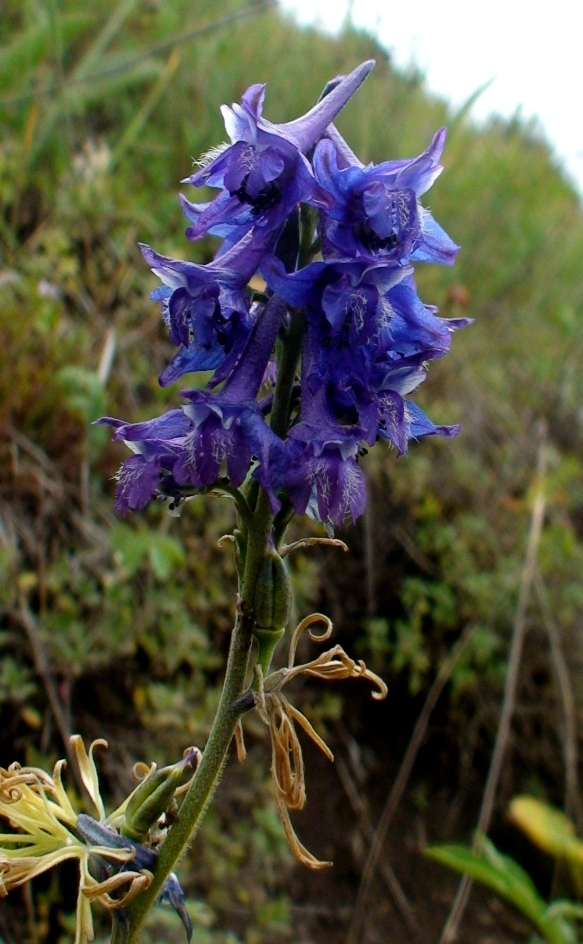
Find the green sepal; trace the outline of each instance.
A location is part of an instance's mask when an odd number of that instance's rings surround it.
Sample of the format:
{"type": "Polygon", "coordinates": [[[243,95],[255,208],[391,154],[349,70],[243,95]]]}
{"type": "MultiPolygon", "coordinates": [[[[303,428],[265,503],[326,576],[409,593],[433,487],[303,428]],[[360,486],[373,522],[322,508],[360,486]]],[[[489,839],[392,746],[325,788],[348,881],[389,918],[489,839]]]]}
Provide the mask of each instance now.
{"type": "Polygon", "coordinates": [[[277,631],[284,629],[290,617],[293,600],[293,592],[290,579],[283,560],[273,547],[269,545],[262,562],[257,580],[254,604],[254,621],[257,629],[277,631]]]}
{"type": "Polygon", "coordinates": [[[258,645],[257,664],[261,666],[264,676],[267,675],[275,650],[279,642],[285,633],[285,629],[276,630],[270,629],[263,629],[256,627],[254,631],[254,636],[258,645]]]}
{"type": "Polygon", "coordinates": [[[285,627],[290,617],[293,600],[293,592],[290,579],[283,560],[271,543],[267,548],[260,569],[257,581],[254,605],[254,624],[253,633],[258,645],[257,663],[262,667],[265,676],[267,673],[276,647],[284,633],[285,627]]]}

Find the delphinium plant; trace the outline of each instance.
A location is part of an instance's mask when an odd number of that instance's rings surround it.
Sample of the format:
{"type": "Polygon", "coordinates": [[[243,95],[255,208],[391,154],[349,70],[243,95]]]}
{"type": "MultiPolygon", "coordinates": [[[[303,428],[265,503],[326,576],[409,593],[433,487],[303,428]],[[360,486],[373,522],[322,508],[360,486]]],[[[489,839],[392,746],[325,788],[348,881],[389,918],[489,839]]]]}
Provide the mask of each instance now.
{"type": "Polygon", "coordinates": [[[77,735],[71,743],[92,808],[90,813],[78,813],[63,785],[61,761],[52,774],[15,764],[0,772],[0,812],[9,827],[0,838],[0,895],[66,859],[77,858],[80,870],[76,943],[93,939],[91,904],[96,899],[112,911],[112,944],[138,942],[143,922],[152,904],[164,899],[178,910],[190,939],[192,927],[173,869],[196,832],[220,776],[233,737],[241,760],[245,755],[241,718],[254,709],[270,731],[275,796],[287,838],[296,857],[310,869],[329,867],[304,847],[293,830],[289,811],[303,808],[306,794],[298,725],[331,758],[327,745],[283,692],[298,674],[327,680],[363,678],[372,683],[375,699],[386,695],[385,683],[336,644],[303,665],[295,661],[298,640],[305,630],[317,644],[329,640],[333,626],[322,613],[305,617],[291,636],[286,668],[270,671],[272,656],[289,623],[293,594],[284,558],[298,546],[316,541],[335,545],[334,528],[359,517],[365,509],[366,489],[360,458],[381,439],[405,454],[409,440],[431,435],[455,436],[459,427],[435,425],[409,397],[425,378],[428,361],[448,353],[453,332],[468,320],[444,320],[418,297],[412,269],[415,262],[453,263],[458,249],[419,200],[440,173],[445,130],[438,131],[425,152],[416,158],[363,166],[332,123],[369,73],[375,63],[366,61],[349,75],[329,82],[315,108],[290,123],[273,124],[262,117],[265,86],[251,85],[239,103],[222,109],[230,142],[207,152],[186,184],[215,188],[219,193],[207,204],[180,199],[189,224],[185,235],[194,242],[209,233],[222,239],[213,261],[206,265],[168,258],[143,245],[142,255],[163,284],[153,292],[177,352],[159,379],[164,387],[198,371],[213,371],[207,386],[182,390],[183,404],[147,422],[101,419],[132,451],[119,470],[115,508],[122,515],[143,510],[151,501],[164,501],[174,516],[190,501],[212,493],[230,497],[237,513],[233,541],[239,581],[232,638],[220,704],[205,749],[187,748],[183,759],[167,768],[136,766],[141,782],[115,812],[106,815],[93,756],[77,735]],[[286,544],[285,533],[294,515],[305,515],[322,525],[325,534],[286,544]]]}

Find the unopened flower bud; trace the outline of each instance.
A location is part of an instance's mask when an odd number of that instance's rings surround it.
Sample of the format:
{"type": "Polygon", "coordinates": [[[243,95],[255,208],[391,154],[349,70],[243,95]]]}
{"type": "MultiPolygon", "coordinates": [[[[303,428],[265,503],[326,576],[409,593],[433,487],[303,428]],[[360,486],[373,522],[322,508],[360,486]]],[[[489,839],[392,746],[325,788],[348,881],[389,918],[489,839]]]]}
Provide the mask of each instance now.
{"type": "Polygon", "coordinates": [[[283,635],[285,628],[290,616],[293,599],[293,592],[289,576],[283,560],[274,548],[267,549],[258,577],[254,605],[255,626],[253,632],[259,646],[258,662],[266,673],[277,644],[283,635]]]}
{"type": "Polygon", "coordinates": [[[149,830],[155,825],[171,804],[185,768],[193,763],[196,753],[195,749],[190,749],[180,761],[175,764],[158,769],[144,779],[134,791],[129,800],[125,812],[123,825],[121,829],[121,834],[139,842],[147,840],[149,830]]]}

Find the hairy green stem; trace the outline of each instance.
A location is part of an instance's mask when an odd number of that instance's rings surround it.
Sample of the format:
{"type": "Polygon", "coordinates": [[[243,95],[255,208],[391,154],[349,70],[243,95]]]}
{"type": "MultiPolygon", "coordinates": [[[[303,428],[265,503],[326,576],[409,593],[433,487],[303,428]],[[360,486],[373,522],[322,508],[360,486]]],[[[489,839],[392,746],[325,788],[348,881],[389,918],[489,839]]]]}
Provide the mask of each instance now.
{"type": "Polygon", "coordinates": [[[242,593],[237,605],[236,616],[222,694],[211,732],[195,777],[181,805],[178,817],[160,850],[154,869],[154,878],[149,888],[137,897],[126,909],[127,924],[116,920],[113,927],[112,944],[135,944],[139,939],[140,930],[149,911],[159,895],[165,882],[196,832],[220,778],[226,759],[229,746],[242,710],[236,703],[244,691],[254,623],[253,614],[253,602],[258,572],[263,557],[267,534],[271,527],[272,518],[266,496],[261,493],[250,532],[242,593]]]}

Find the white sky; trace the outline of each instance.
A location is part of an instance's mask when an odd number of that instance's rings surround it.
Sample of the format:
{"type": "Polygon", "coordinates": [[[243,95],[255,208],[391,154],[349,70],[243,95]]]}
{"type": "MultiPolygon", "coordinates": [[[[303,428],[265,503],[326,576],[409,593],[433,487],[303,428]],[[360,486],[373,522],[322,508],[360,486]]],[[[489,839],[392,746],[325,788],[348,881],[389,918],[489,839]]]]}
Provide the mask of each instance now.
{"type": "Polygon", "coordinates": [[[376,34],[399,68],[414,63],[426,77],[428,88],[460,107],[474,91],[493,78],[492,84],[472,107],[472,117],[479,120],[494,112],[510,117],[519,110],[524,119],[536,116],[557,156],[583,196],[583,0],[553,0],[549,3],[520,0],[489,0],[478,4],[467,0],[319,0],[279,0],[283,9],[295,14],[299,22],[317,24],[330,33],[338,30],[350,9],[353,22],[376,34]]]}

